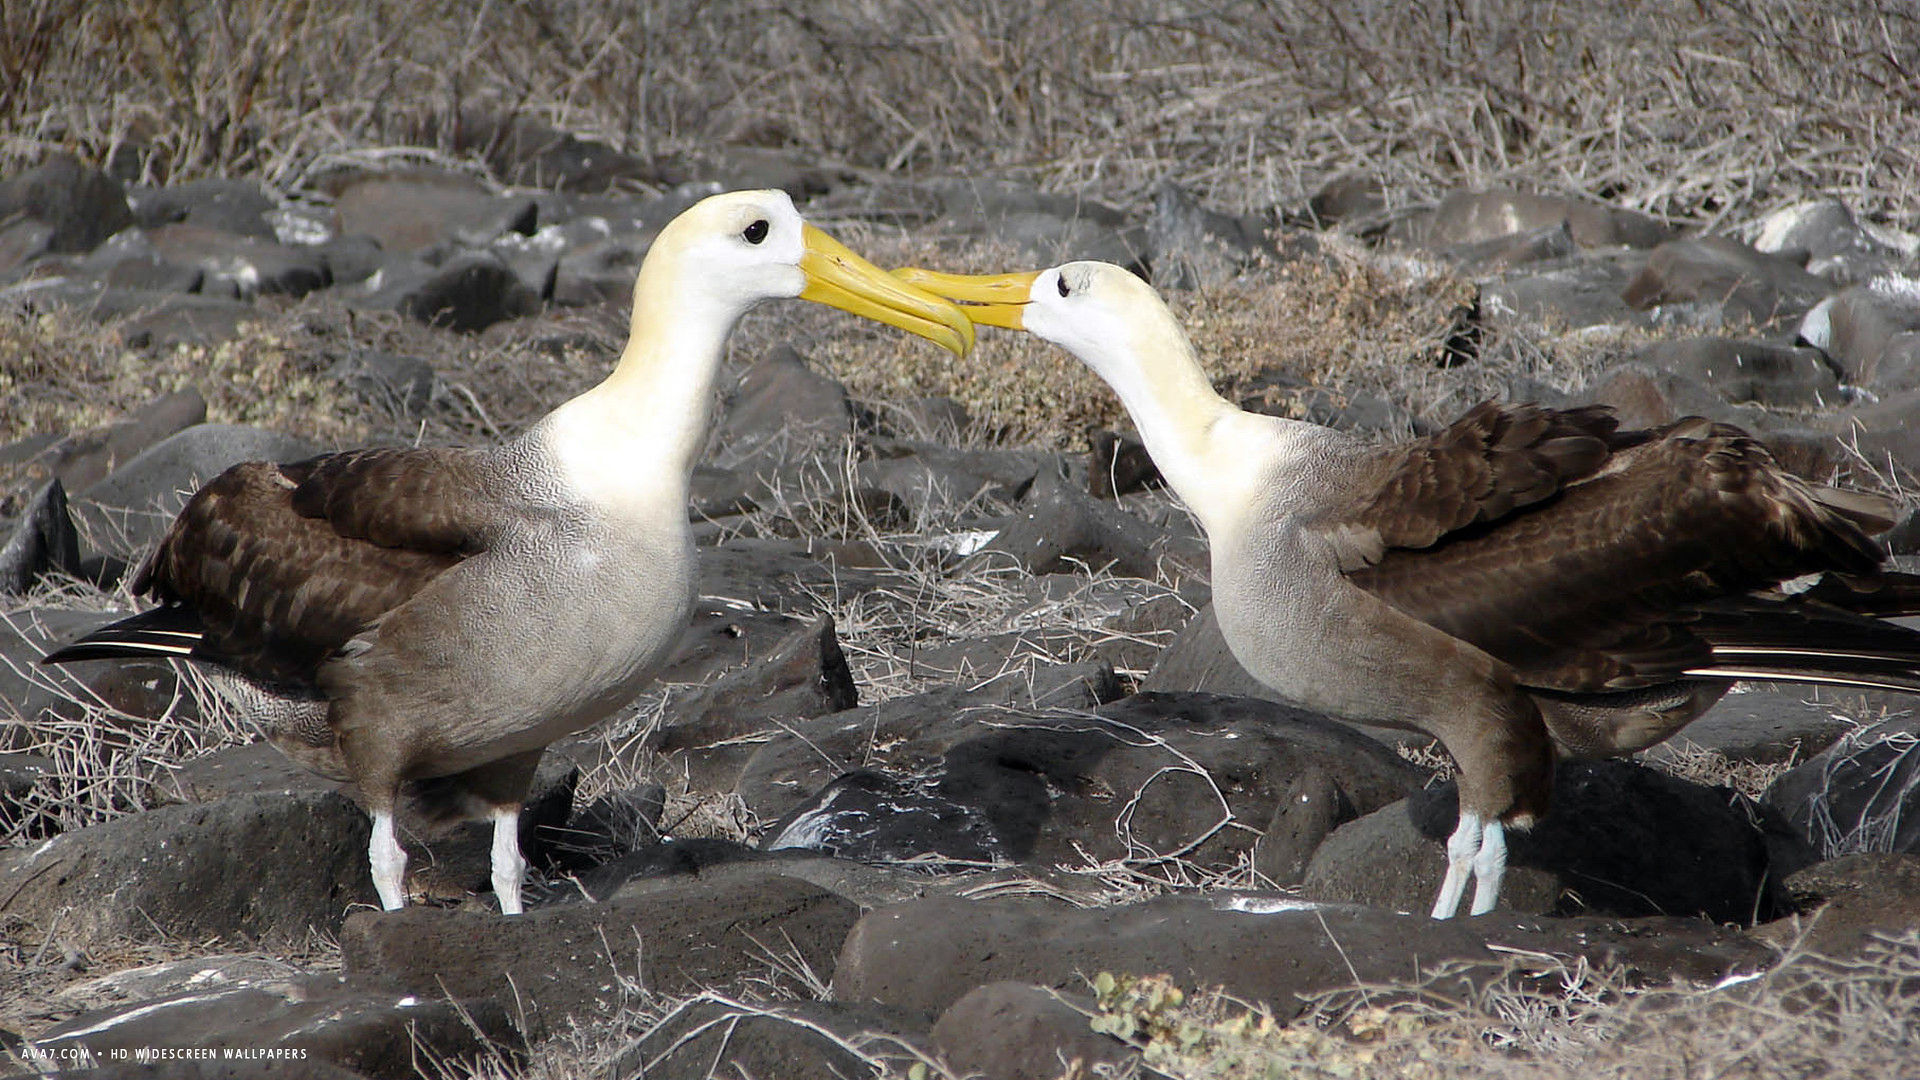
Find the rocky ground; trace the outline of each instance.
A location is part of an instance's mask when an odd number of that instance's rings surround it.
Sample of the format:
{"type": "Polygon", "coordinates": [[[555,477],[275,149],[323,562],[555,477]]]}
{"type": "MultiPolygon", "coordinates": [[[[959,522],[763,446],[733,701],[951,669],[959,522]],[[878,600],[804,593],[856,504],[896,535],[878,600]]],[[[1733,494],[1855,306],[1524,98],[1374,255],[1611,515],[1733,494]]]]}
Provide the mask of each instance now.
{"type": "MultiPolygon", "coordinates": [[[[1455,807],[1445,754],[1422,737],[1347,724],[1277,703],[1227,656],[1210,616],[1205,545],[1098,383],[1042,343],[990,331],[967,360],[810,304],[768,305],[734,335],[723,404],[689,512],[702,541],[698,612],[661,684],[608,724],[549,751],[521,839],[539,874],[523,918],[496,914],[482,830],[409,834],[414,907],[376,911],[354,794],[296,769],[223,711],[191,670],[146,663],[37,669],[38,655],[129,607],[123,576],[193,486],[233,462],[365,444],[494,440],[601,377],[620,346],[634,271],[661,225],[710,190],[781,186],[812,219],[878,262],[992,271],[1102,257],[1149,275],[1190,328],[1219,387],[1245,405],[1387,438],[1432,429],[1484,397],[1612,405],[1630,425],[1701,414],[1747,426],[1798,472],[1893,492],[1907,512],[1889,551],[1920,556],[1912,486],[1920,460],[1920,244],[1910,176],[1893,169],[1783,199],[1754,193],[1803,174],[1747,146],[1673,165],[1582,133],[1602,183],[1545,154],[1502,185],[1479,145],[1403,113],[1316,113],[1299,140],[1402,130],[1375,170],[1328,170],[1287,198],[1233,182],[1241,118],[1206,112],[1182,133],[1098,70],[1058,82],[1058,96],[1114,94],[1110,123],[1185,165],[1059,156],[1052,168],[896,168],[911,148],[854,166],[744,132],[692,154],[628,149],[516,115],[462,114],[467,160],[422,145],[280,159],[222,143],[227,177],[165,181],[140,153],[42,154],[0,176],[0,880],[0,1070],[133,1075],[137,1051],[167,1050],[161,1076],[813,1077],[1890,1076],[1909,1070],[1920,1005],[1920,727],[1911,697],[1751,684],[1639,759],[1564,764],[1552,816],[1516,843],[1501,912],[1474,920],[1427,920],[1455,807]]],[[[1522,72],[1515,113],[1546,125],[1539,72],[1522,72]]],[[[1035,103],[1009,143],[1062,121],[1035,103]]],[[[968,133],[914,112],[930,144],[968,133]]],[[[1693,88],[1698,117],[1717,116],[1714,84],[1693,88]]]]}

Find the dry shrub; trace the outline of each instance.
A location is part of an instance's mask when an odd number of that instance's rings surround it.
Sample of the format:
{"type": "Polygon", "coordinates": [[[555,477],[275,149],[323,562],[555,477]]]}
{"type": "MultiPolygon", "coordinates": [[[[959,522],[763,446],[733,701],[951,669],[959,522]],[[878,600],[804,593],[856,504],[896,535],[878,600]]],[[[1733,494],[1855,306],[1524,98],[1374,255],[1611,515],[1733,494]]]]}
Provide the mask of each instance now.
{"type": "Polygon", "coordinates": [[[1097,976],[1098,1010],[1091,1020],[1103,1030],[1124,1032],[1147,1049],[1148,1063],[1180,1080],[1237,1080],[1280,1076],[1353,1080],[1440,1080],[1453,1076],[1659,1080],[1711,1076],[1807,1079],[1904,1074],[1920,1006],[1920,940],[1909,931],[1852,960],[1793,954],[1768,971],[1729,978],[1714,986],[1644,987],[1615,972],[1529,953],[1508,976],[1463,993],[1464,982],[1439,969],[1406,984],[1351,988],[1321,997],[1308,1017],[1289,1024],[1276,1023],[1266,1009],[1213,992],[1187,994],[1165,977],[1097,976]]]}
{"type": "Polygon", "coordinates": [[[1175,179],[1232,208],[1291,203],[1337,172],[1377,172],[1392,190],[1425,195],[1454,184],[1513,184],[1569,191],[1707,223],[1820,194],[1842,196],[1874,218],[1899,220],[1915,214],[1920,128],[1909,88],[1920,54],[1920,13],[1904,0],[1660,0],[1624,6],[1521,0],[1451,0],[1419,5],[1301,0],[921,3],[869,0],[798,6],[770,0],[683,0],[637,5],[555,0],[472,5],[394,0],[331,7],[306,0],[146,0],[72,8],[29,0],[0,19],[0,50],[21,72],[0,95],[0,168],[67,146],[95,160],[130,151],[148,177],[252,173],[291,189],[334,155],[383,143],[421,143],[479,160],[492,148],[461,117],[474,104],[598,136],[656,165],[725,144],[789,148],[810,161],[916,174],[1017,176],[1133,206],[1162,179],[1175,179]]]}

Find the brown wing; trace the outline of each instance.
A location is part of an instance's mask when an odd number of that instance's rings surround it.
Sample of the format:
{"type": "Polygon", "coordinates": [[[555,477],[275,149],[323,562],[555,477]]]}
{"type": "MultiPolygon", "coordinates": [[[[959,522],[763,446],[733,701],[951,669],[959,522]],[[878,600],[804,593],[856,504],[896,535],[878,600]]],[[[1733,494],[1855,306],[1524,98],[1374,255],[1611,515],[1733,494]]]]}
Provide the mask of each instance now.
{"type": "Polygon", "coordinates": [[[1376,565],[1352,572],[1351,579],[1393,605],[1510,663],[1528,685],[1575,691],[1630,688],[1670,679],[1709,661],[1709,645],[1693,628],[1700,606],[1821,569],[1872,577],[1881,555],[1859,526],[1873,523],[1858,493],[1827,492],[1779,470],[1765,449],[1736,428],[1689,419],[1653,435],[1653,441],[1615,454],[1606,471],[1501,520],[1454,532],[1427,550],[1389,550],[1376,565]]]}
{"type": "Polygon", "coordinates": [[[451,565],[484,546],[483,533],[475,525],[472,455],[461,450],[382,450],[323,456],[285,466],[256,462],[235,466],[208,483],[188,502],[134,582],[134,590],[195,610],[206,630],[195,655],[225,663],[260,679],[301,682],[311,679],[320,662],[451,565]]]}
{"type": "Polygon", "coordinates": [[[324,455],[282,467],[282,472],[298,485],[292,496],[292,509],[305,516],[324,519],[343,537],[365,540],[380,547],[466,556],[486,546],[474,508],[476,451],[453,448],[374,448],[324,455]]]}
{"type": "Polygon", "coordinates": [[[1381,450],[1365,468],[1355,502],[1317,523],[1341,544],[1358,549],[1346,559],[1349,566],[1374,561],[1385,548],[1426,548],[1452,532],[1494,521],[1556,495],[1564,486],[1596,472],[1614,451],[1636,442],[1636,436],[1617,434],[1617,421],[1605,406],[1556,411],[1531,405],[1484,403],[1475,407],[1441,433],[1381,450]]]}

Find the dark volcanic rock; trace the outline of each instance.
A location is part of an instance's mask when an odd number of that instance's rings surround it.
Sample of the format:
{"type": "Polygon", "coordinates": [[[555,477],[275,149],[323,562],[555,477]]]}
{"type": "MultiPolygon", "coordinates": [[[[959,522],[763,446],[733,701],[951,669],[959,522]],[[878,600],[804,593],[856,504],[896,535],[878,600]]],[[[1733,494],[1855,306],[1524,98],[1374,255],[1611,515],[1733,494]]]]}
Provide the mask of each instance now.
{"type": "Polygon", "coordinates": [[[660,841],[666,795],[664,787],[657,783],[644,783],[601,796],[573,813],[562,827],[540,830],[541,839],[549,851],[549,858],[562,869],[578,871],[603,864],[660,841]]]}
{"type": "Polygon", "coordinates": [[[328,377],[342,382],[368,400],[385,405],[400,415],[417,415],[423,412],[431,400],[439,378],[430,364],[416,357],[404,356],[377,350],[368,350],[340,359],[327,373],[328,377]]]}
{"type": "MultiPolygon", "coordinates": [[[[1446,866],[1444,836],[1439,842],[1416,825],[1408,802],[1398,802],[1340,825],[1331,832],[1312,853],[1300,882],[1303,897],[1331,903],[1360,903],[1405,914],[1424,915],[1432,909],[1446,866]]],[[[1509,832],[1510,857],[1497,912],[1538,913],[1552,911],[1561,894],[1556,879],[1549,873],[1524,864],[1512,854],[1517,834],[1509,832]]]]}
{"type": "Polygon", "coordinates": [[[869,1057],[892,1063],[887,1075],[902,1075],[914,1058],[903,1046],[923,1041],[928,1019],[921,1014],[877,1006],[828,1001],[807,1001],[749,1006],[705,995],[685,1003],[642,1036],[614,1062],[613,1075],[662,1080],[849,1080],[881,1076],[869,1057]]]}
{"type": "Polygon", "coordinates": [[[1378,177],[1363,174],[1343,173],[1331,178],[1309,198],[1306,214],[1309,224],[1322,228],[1334,225],[1353,226],[1353,231],[1361,232],[1376,224],[1383,224],[1387,205],[1385,194],[1378,177]]]}
{"type": "MultiPolygon", "coordinates": [[[[864,760],[895,775],[856,774],[842,779],[792,810],[770,834],[766,847],[806,847],[854,857],[909,858],[917,854],[1054,864],[1125,858],[1181,857],[1202,865],[1230,866],[1251,847],[1258,833],[1249,823],[1268,821],[1295,776],[1309,768],[1323,769],[1353,806],[1371,809],[1411,792],[1417,774],[1391,752],[1331,721],[1269,703],[1198,695],[1146,694],[1101,706],[1097,713],[937,718],[893,743],[890,729],[880,726],[872,737],[891,743],[864,760]]],[[[825,754],[863,737],[855,723],[803,733],[825,754]]],[[[748,766],[750,778],[772,761],[800,756],[776,751],[748,766]]]]}
{"type": "Polygon", "coordinates": [[[1775,424],[1761,409],[1730,404],[1725,397],[1695,378],[1677,371],[1659,370],[1642,363],[1630,361],[1614,365],[1572,397],[1570,404],[1603,404],[1613,409],[1626,429],[1653,427],[1673,422],[1683,416],[1697,415],[1738,425],[1751,432],[1760,432],[1775,424]]]}
{"type": "Polygon", "coordinates": [[[1013,979],[1059,990],[1080,987],[1089,974],[1102,971],[1167,973],[1182,987],[1221,987],[1244,999],[1266,1003],[1283,1022],[1300,1014],[1314,993],[1411,978],[1452,961],[1458,964],[1445,984],[1462,993],[1508,976],[1515,955],[1551,954],[1555,969],[1570,958],[1624,966],[1630,978],[1660,984],[1672,979],[1710,981],[1771,963],[1773,952],[1743,935],[1692,919],[1558,919],[1500,914],[1442,921],[1352,906],[1319,906],[1271,897],[1216,895],[1210,898],[1165,897],[1127,906],[1080,909],[1045,899],[928,899],[883,907],[868,913],[850,933],[835,969],[834,992],[838,1000],[879,1002],[905,1009],[946,1010],[974,987],[1013,979]]]}
{"type": "Polygon", "coordinates": [[[314,249],[285,246],[273,240],[241,236],[194,224],[173,224],[152,229],[148,235],[156,252],[166,263],[198,269],[201,274],[200,292],[250,301],[258,294],[302,295],[331,284],[323,257],[314,249]]]}
{"type": "Polygon", "coordinates": [[[1920,473],[1920,424],[1911,423],[1913,417],[1920,414],[1920,391],[1907,391],[1890,395],[1878,402],[1859,406],[1830,416],[1821,426],[1847,439],[1867,459],[1877,463],[1889,461],[1903,472],[1920,473]]]}
{"type": "Polygon", "coordinates": [[[50,157],[45,163],[0,183],[0,221],[18,215],[44,222],[53,228],[46,242],[52,252],[85,252],[134,221],[123,186],[102,172],[85,167],[72,157],[63,154],[50,157]]]}
{"type": "Polygon", "coordinates": [[[804,357],[790,345],[780,344],[743,372],[726,400],[716,431],[723,448],[721,464],[731,464],[771,447],[787,453],[792,443],[838,445],[853,435],[852,410],[846,390],[837,380],[813,370],[804,357]]]}
{"type": "Polygon", "coordinates": [[[1906,854],[1852,854],[1810,866],[1787,877],[1784,887],[1806,915],[1761,928],[1757,932],[1769,935],[1781,946],[1837,957],[1857,956],[1883,947],[1886,939],[1910,933],[1920,922],[1920,857],[1906,854]]]}
{"type": "Polygon", "coordinates": [[[1655,369],[1673,372],[1699,381],[1733,403],[1753,403],[1775,408],[1813,407],[1835,404],[1842,400],[1837,374],[1819,349],[1719,338],[1694,338],[1654,343],[1639,354],[1637,359],[1655,369]]]}
{"type": "Polygon", "coordinates": [[[29,271],[37,260],[49,253],[56,230],[52,224],[30,218],[17,217],[0,221],[0,283],[29,271]]]}
{"type": "Polygon", "coordinates": [[[1096,501],[1053,469],[1042,468],[1018,508],[1018,515],[973,559],[988,566],[1009,558],[1033,574],[1050,574],[1083,566],[1092,572],[1107,569],[1124,576],[1146,578],[1155,577],[1159,530],[1105,502],[1096,501]]]}
{"type": "Polygon", "coordinates": [[[1051,265],[1070,260],[1089,259],[1116,263],[1144,276],[1148,273],[1146,254],[1150,246],[1145,229],[1128,223],[1125,213],[1080,196],[1048,193],[1013,181],[955,180],[935,182],[926,186],[940,201],[945,215],[941,226],[951,231],[990,238],[1023,254],[1021,261],[1035,265],[1051,265]]]}
{"type": "Polygon", "coordinates": [[[342,784],[323,777],[294,762],[270,743],[262,741],[242,746],[225,748],[191,759],[172,771],[157,784],[165,797],[185,802],[211,802],[234,795],[260,793],[320,795],[341,790],[342,784]]]}
{"type": "Polygon", "coordinates": [[[1753,243],[1757,250],[1769,253],[1805,252],[1807,271],[1844,285],[1864,282],[1878,274],[1899,268],[1910,255],[1863,227],[1844,202],[1830,199],[1795,204],[1767,215],[1757,223],[1753,243]]]}
{"type": "Polygon", "coordinates": [[[764,819],[775,820],[786,817],[843,772],[870,765],[910,773],[929,767],[957,741],[977,731],[980,720],[1006,720],[1012,707],[1090,709],[1120,693],[1110,670],[1098,665],[1062,665],[1035,670],[1033,679],[1003,678],[978,687],[948,687],[791,724],[757,748],[741,770],[737,790],[750,809],[764,819]]]}
{"type": "Polygon", "coordinates": [[[72,611],[44,606],[15,611],[0,630],[0,702],[6,702],[6,714],[19,716],[25,724],[0,724],[0,750],[7,749],[14,739],[28,736],[28,726],[43,723],[50,717],[89,722],[83,702],[96,701],[133,718],[171,716],[176,723],[192,723],[197,713],[174,668],[165,661],[92,661],[50,669],[36,667],[38,660],[52,649],[119,617],[111,614],[72,611]]]}
{"type": "Polygon", "coordinates": [[[118,936],[147,941],[210,936],[296,942],[311,932],[337,929],[348,905],[374,899],[367,864],[368,818],[339,794],[244,794],[210,803],[165,807],[57,836],[38,847],[0,855],[0,911],[48,930],[56,923],[63,938],[83,948],[118,936]]]}
{"type": "Polygon", "coordinates": [[[0,596],[25,594],[42,576],[53,572],[81,576],[78,535],[69,513],[65,490],[58,478],[48,482],[30,502],[15,522],[11,532],[0,544],[0,596]]]}
{"type": "Polygon", "coordinates": [[[70,492],[84,490],[155,443],[186,428],[204,422],[207,406],[199,391],[190,389],[162,395],[129,413],[124,420],[64,436],[32,456],[28,463],[29,471],[59,479],[70,492]]]}
{"type": "Polygon", "coordinates": [[[1088,492],[1096,498],[1105,500],[1140,490],[1149,484],[1161,482],[1160,472],[1137,434],[1099,430],[1091,433],[1088,463],[1088,492]]]}
{"type": "Polygon", "coordinates": [[[1764,803],[1780,812],[1817,851],[1829,856],[1866,851],[1920,855],[1920,753],[1914,753],[1920,722],[1909,714],[1852,733],[1775,780],[1764,796],[1764,803]]]}
{"type": "Polygon", "coordinates": [[[969,863],[990,863],[1010,856],[985,809],[946,791],[960,785],[902,780],[871,770],[858,770],[841,775],[770,828],[763,850],[808,850],[839,858],[879,862],[902,862],[928,859],[969,863]]]}
{"type": "Polygon", "coordinates": [[[270,216],[278,205],[257,180],[250,179],[204,178],[162,188],[135,189],[129,196],[138,225],[148,229],[178,223],[266,240],[276,240],[276,234],[270,216]]]}
{"type": "Polygon", "coordinates": [[[1920,389],[1920,283],[1901,278],[1883,278],[1869,285],[1849,287],[1810,311],[1801,326],[1801,336],[1831,357],[1848,383],[1886,393],[1920,389]]]}
{"type": "Polygon", "coordinates": [[[1620,297],[1622,291],[1647,262],[1647,254],[1636,249],[1616,252],[1589,252],[1569,259],[1549,260],[1526,264],[1481,287],[1478,306],[1492,320],[1519,319],[1530,323],[1563,326],[1572,329],[1610,325],[1639,325],[1651,320],[1620,297]]]}
{"type": "Polygon", "coordinates": [[[1080,1062],[1083,1069],[1111,1068],[1117,1076],[1130,1066],[1137,1068],[1141,1052],[1109,1035],[1092,1031],[1089,1022],[1090,1003],[1073,1003],[1055,990],[1020,982],[994,982],[970,990],[940,1015],[930,1034],[946,1065],[960,1072],[1005,1080],[1059,1080],[1067,1063],[1080,1062]]]}
{"type": "Polygon", "coordinates": [[[1691,747],[1718,752],[1733,760],[1772,764],[1805,759],[1826,749],[1854,726],[1835,715],[1834,708],[1817,700],[1818,691],[1808,687],[1788,687],[1778,690],[1751,689],[1726,695],[1668,742],[1648,749],[1648,757],[1658,757],[1691,747]]]}
{"type": "Polygon", "coordinates": [[[1698,304],[1714,315],[1708,323],[1764,325],[1781,319],[1797,319],[1830,291],[1830,284],[1809,273],[1795,259],[1762,253],[1748,245],[1727,237],[1704,236],[1666,241],[1653,250],[1644,269],[1624,290],[1621,298],[1636,309],[1698,304]]]}
{"type": "Polygon", "coordinates": [[[1035,450],[964,450],[926,441],[877,437],[869,441],[869,458],[857,465],[857,485],[891,493],[917,514],[935,508],[963,506],[983,496],[1006,501],[1017,499],[1039,472],[1062,459],[1057,455],[1035,450]]]}
{"type": "Polygon", "coordinates": [[[1285,704],[1282,697],[1248,673],[1232,655],[1222,636],[1211,603],[1201,608],[1160,656],[1139,686],[1142,692],[1194,692],[1254,698],[1285,704]]]}
{"type": "Polygon", "coordinates": [[[471,108],[460,115],[453,142],[458,149],[483,152],[495,173],[516,186],[558,191],[603,192],[623,180],[652,180],[651,171],[641,159],[617,150],[603,142],[557,130],[529,116],[488,114],[471,108]]]}
{"type": "Polygon", "coordinates": [[[1578,245],[1569,223],[1564,221],[1518,233],[1498,236],[1477,242],[1452,247],[1446,251],[1448,258],[1469,273],[1483,274],[1550,260],[1564,260],[1576,253],[1578,245]]]}
{"type": "Polygon", "coordinates": [[[649,251],[655,232],[613,235],[570,246],[562,252],[556,265],[552,294],[553,303],[563,306],[589,306],[601,304],[627,304],[632,296],[639,267],[649,251]]]}
{"type": "Polygon", "coordinates": [[[495,196],[476,181],[455,174],[420,172],[366,177],[351,181],[337,192],[334,204],[339,233],[371,235],[386,252],[413,253],[447,243],[474,248],[484,247],[507,231],[531,235],[537,224],[537,202],[529,196],[495,196]]]}
{"type": "Polygon", "coordinates": [[[396,260],[349,298],[354,304],[371,309],[396,311],[420,322],[464,332],[477,332],[504,320],[530,315],[539,310],[540,298],[497,253],[486,250],[460,250],[438,264],[396,260]]]}
{"type": "Polygon", "coordinates": [[[857,693],[847,661],[839,646],[831,616],[822,615],[773,644],[770,652],[708,685],[673,700],[651,747],[662,754],[681,754],[694,787],[711,788],[724,778],[735,777],[755,746],[737,740],[760,734],[770,735],[789,723],[857,707],[857,693]]]}
{"type": "Polygon", "coordinates": [[[750,864],[764,863],[776,857],[735,841],[711,837],[695,837],[683,839],[670,839],[641,847],[577,874],[578,887],[589,897],[601,898],[613,895],[635,882],[646,883],[658,879],[682,877],[702,877],[710,879],[736,869],[750,877],[761,872],[750,864]]]}
{"type": "Polygon", "coordinates": [[[496,1002],[427,1000],[336,975],[309,975],[207,991],[203,989],[87,1014],[53,1027],[34,1040],[37,1047],[54,1053],[84,1047],[100,1060],[131,1060],[136,1052],[172,1049],[221,1055],[230,1051],[285,1068],[316,1061],[334,1064],[365,1077],[413,1080],[420,1061],[478,1061],[515,1040],[505,1009],[496,1002]]]}
{"type": "MultiPolygon", "coordinates": [[[[1625,761],[1571,761],[1558,766],[1550,812],[1530,831],[1509,830],[1509,884],[1501,899],[1505,910],[1567,914],[1700,916],[1717,922],[1748,923],[1772,918],[1789,908],[1772,864],[1767,838],[1751,808],[1737,805],[1731,791],[1694,784],[1625,761]]],[[[1418,794],[1406,805],[1387,806],[1371,816],[1338,828],[1317,851],[1307,871],[1303,892],[1314,900],[1362,902],[1408,912],[1429,911],[1445,868],[1444,841],[1455,825],[1457,789],[1450,783],[1418,794]],[[1425,843],[1410,839],[1403,823],[1409,816],[1425,843]]]]}
{"type": "Polygon", "coordinates": [[[1266,236],[1270,223],[1256,216],[1231,216],[1204,207],[1190,192],[1167,180],[1154,193],[1152,215],[1147,224],[1148,257],[1157,289],[1186,289],[1214,286],[1230,281],[1243,270],[1279,254],[1266,236]]]}
{"type": "Polygon", "coordinates": [[[91,307],[92,316],[104,322],[116,320],[122,342],[133,348],[158,348],[176,345],[214,345],[238,337],[242,326],[259,318],[251,303],[225,297],[196,294],[176,295],[137,289],[108,289],[91,307]]]}
{"type": "Polygon", "coordinates": [[[1357,817],[1358,813],[1336,779],[1323,769],[1310,764],[1292,779],[1254,849],[1253,868],[1277,886],[1295,886],[1302,881],[1313,854],[1337,826],[1357,817]]]}
{"type": "Polygon", "coordinates": [[[749,881],[734,877],[716,881],[679,878],[631,883],[600,903],[549,907],[513,917],[413,907],[394,912],[356,914],[339,935],[348,972],[380,976],[416,993],[493,1000],[510,1009],[530,1037],[559,1028],[569,1016],[584,1020],[609,1012],[638,987],[662,994],[687,994],[744,977],[765,975],[768,949],[791,950],[814,971],[828,971],[834,954],[859,913],[855,905],[822,889],[787,877],[769,875],[749,881]]]}
{"type": "Polygon", "coordinates": [[[1415,216],[1396,226],[1394,235],[1436,249],[1481,243],[1563,225],[1580,248],[1623,246],[1649,248],[1672,236],[1672,229],[1639,212],[1558,196],[1540,195],[1497,189],[1480,191],[1464,190],[1449,193],[1429,215],[1415,216]]]}

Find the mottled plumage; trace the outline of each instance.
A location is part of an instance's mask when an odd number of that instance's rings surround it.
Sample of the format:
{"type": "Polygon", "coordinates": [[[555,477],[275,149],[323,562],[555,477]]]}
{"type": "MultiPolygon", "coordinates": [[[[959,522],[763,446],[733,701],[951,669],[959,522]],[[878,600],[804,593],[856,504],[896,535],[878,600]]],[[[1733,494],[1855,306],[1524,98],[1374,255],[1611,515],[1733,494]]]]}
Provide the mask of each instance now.
{"type": "Polygon", "coordinates": [[[1461,815],[1434,915],[1453,915],[1471,878],[1476,915],[1493,907],[1505,865],[1505,826],[1526,827],[1548,808],[1554,753],[1632,753],[1669,736],[1717,700],[1734,679],[1752,677],[1920,691],[1920,634],[1880,618],[1920,612],[1920,578],[1886,571],[1871,535],[1892,524],[1892,503],[1876,495],[1813,484],[1783,470],[1757,441],[1738,429],[1693,417],[1654,431],[1621,431],[1609,410],[1484,403],[1430,437],[1381,447],[1323,427],[1239,411],[1214,393],[1177,322],[1144,281],[1108,264],[1072,263],[1039,273],[971,278],[914,270],[899,275],[962,302],[976,322],[1025,329],[1068,348],[1120,394],[1163,476],[1201,520],[1212,546],[1214,608],[1223,637],[1248,672],[1299,704],[1358,721],[1419,728],[1442,740],[1459,767],[1461,815]]]}
{"type": "Polygon", "coordinates": [[[235,701],[294,759],[358,786],[375,821],[369,856],[383,907],[401,906],[406,858],[394,833],[394,804],[408,786],[437,813],[494,818],[493,881],[504,912],[518,913],[524,864],[517,843],[517,817],[542,750],[552,742],[600,721],[633,697],[670,653],[688,619],[695,561],[687,508],[689,477],[705,437],[724,341],[739,317],[762,299],[799,296],[874,318],[964,352],[973,330],[953,305],[898,283],[803,221],[780,192],[741,192],[707,198],[675,219],[658,236],[636,282],[631,335],[619,363],[604,382],[562,405],[515,439],[491,448],[365,449],[288,464],[244,463],[222,473],[193,496],[131,584],[160,606],[104,628],[45,658],[48,663],[159,653],[204,662],[235,701]]]}

